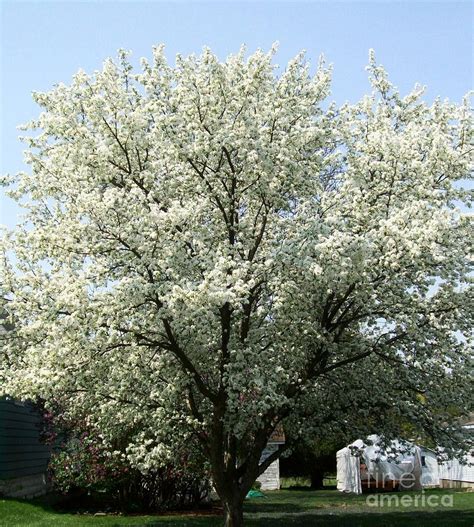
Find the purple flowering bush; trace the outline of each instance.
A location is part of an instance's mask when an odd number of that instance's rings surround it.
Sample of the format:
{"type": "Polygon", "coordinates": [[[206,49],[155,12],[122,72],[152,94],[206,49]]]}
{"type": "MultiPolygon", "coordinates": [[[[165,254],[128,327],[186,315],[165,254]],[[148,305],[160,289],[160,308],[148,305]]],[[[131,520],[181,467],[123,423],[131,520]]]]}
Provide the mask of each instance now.
{"type": "Polygon", "coordinates": [[[116,457],[110,455],[100,444],[99,439],[85,432],[80,435],[70,439],[52,455],[49,466],[49,472],[55,488],[65,493],[77,488],[89,490],[115,492],[129,476],[130,468],[122,461],[116,457]]]}
{"type": "Polygon", "coordinates": [[[208,496],[210,489],[209,473],[203,460],[189,444],[189,451],[181,453],[176,463],[149,469],[146,474],[131,466],[125,455],[125,446],[128,442],[126,430],[111,448],[105,446],[98,432],[90,428],[83,422],[72,422],[67,420],[62,413],[59,406],[52,411],[40,407],[44,416],[41,434],[43,442],[53,445],[53,451],[48,468],[50,479],[53,489],[72,499],[74,505],[97,503],[122,510],[145,511],[192,507],[201,502],[208,496]]]}

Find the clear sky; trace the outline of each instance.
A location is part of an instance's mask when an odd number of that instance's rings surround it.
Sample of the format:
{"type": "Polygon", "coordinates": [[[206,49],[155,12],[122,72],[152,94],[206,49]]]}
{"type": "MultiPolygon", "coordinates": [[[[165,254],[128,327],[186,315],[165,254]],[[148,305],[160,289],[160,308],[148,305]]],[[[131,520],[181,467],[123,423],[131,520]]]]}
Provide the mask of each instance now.
{"type": "MultiPolygon", "coordinates": [[[[334,65],[332,98],[339,102],[357,100],[368,88],[365,68],[369,48],[375,48],[378,60],[388,69],[392,80],[402,91],[407,91],[416,81],[428,86],[427,98],[431,100],[438,95],[458,101],[473,85],[473,3],[448,1],[440,2],[423,1],[323,2],[274,1],[270,2],[197,1],[155,2],[115,1],[61,2],[0,0],[1,12],[1,154],[0,173],[14,173],[25,168],[22,162],[22,145],[17,139],[17,125],[37,116],[39,110],[31,100],[31,90],[47,90],[56,82],[67,82],[80,67],[89,72],[100,68],[103,59],[114,54],[119,47],[132,50],[135,59],[151,55],[151,45],[165,43],[168,57],[171,61],[177,52],[184,54],[199,52],[204,45],[209,45],[222,59],[245,43],[251,52],[258,47],[268,50],[273,42],[279,41],[281,47],[275,62],[283,64],[301,49],[307,50],[308,57],[316,64],[320,52],[334,65]]],[[[18,209],[4,196],[0,194],[0,224],[11,226],[15,225],[18,209]]]]}

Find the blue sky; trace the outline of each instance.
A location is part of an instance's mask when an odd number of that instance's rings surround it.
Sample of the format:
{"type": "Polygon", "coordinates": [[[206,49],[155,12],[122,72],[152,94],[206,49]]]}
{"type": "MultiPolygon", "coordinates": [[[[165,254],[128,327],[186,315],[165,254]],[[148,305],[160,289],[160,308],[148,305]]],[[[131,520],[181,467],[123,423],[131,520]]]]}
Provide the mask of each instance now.
{"type": "MultiPolygon", "coordinates": [[[[55,82],[67,82],[80,67],[88,71],[100,68],[103,59],[114,54],[119,47],[132,50],[134,58],[150,55],[152,44],[165,43],[168,57],[171,61],[177,52],[184,54],[198,52],[206,44],[222,58],[246,43],[250,52],[259,47],[267,49],[277,40],[281,46],[275,62],[282,64],[304,48],[312,62],[316,63],[320,53],[324,53],[328,61],[334,64],[333,90],[332,98],[338,102],[357,100],[368,88],[365,70],[369,48],[375,48],[378,60],[389,70],[392,81],[404,92],[416,82],[428,85],[427,98],[431,100],[438,95],[458,101],[473,85],[473,4],[469,2],[391,2],[387,1],[367,2],[299,2],[295,1],[251,2],[216,1],[212,2],[114,2],[110,1],[82,2],[31,2],[0,0],[1,18],[1,152],[0,173],[14,173],[25,168],[22,162],[22,145],[17,139],[17,125],[37,116],[38,110],[31,98],[31,90],[48,90],[55,82]]],[[[0,224],[12,226],[17,222],[18,209],[5,195],[0,195],[0,224]]]]}

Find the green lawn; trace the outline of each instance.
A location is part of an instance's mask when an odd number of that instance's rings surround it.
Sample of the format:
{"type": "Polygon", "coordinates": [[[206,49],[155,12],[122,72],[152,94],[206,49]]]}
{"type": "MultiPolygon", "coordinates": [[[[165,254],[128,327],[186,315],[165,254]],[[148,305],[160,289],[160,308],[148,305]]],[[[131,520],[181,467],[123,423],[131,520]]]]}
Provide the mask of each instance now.
{"type": "MultiPolygon", "coordinates": [[[[439,490],[426,491],[424,497],[439,501],[442,496],[452,496],[453,507],[433,507],[413,506],[406,508],[390,506],[378,507],[369,507],[366,502],[367,496],[355,496],[343,495],[334,490],[313,491],[307,490],[284,490],[265,493],[267,497],[247,501],[245,507],[246,526],[251,527],[279,527],[294,526],[341,527],[443,527],[451,526],[474,527],[474,492],[439,490]]],[[[0,501],[0,527],[21,526],[43,527],[118,526],[140,526],[145,527],[160,526],[191,527],[220,526],[223,519],[217,516],[149,516],[90,516],[56,512],[42,499],[28,501],[4,499],[0,501]]],[[[377,496],[413,496],[414,493],[390,493],[377,496]]]]}

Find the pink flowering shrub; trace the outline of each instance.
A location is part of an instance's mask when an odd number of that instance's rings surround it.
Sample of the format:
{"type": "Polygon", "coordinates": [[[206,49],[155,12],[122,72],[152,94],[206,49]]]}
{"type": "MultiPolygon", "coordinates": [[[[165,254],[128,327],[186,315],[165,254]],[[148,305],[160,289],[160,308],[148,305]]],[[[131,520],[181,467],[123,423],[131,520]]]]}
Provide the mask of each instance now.
{"type": "Polygon", "coordinates": [[[105,446],[97,431],[91,429],[83,422],[72,423],[65,418],[60,409],[60,405],[52,411],[45,410],[40,403],[39,407],[44,416],[41,437],[44,442],[53,445],[53,452],[49,465],[49,476],[54,489],[67,496],[75,496],[74,502],[93,502],[99,500],[101,504],[128,510],[162,510],[192,506],[202,501],[209,493],[210,487],[208,471],[202,459],[190,444],[188,451],[178,456],[176,463],[149,469],[146,474],[132,467],[124,453],[128,435],[126,430],[110,449],[105,446]]]}
{"type": "Polygon", "coordinates": [[[87,432],[72,438],[64,444],[63,448],[59,449],[52,455],[49,466],[49,471],[54,487],[64,493],[76,488],[91,490],[116,492],[129,476],[130,468],[122,461],[116,457],[110,456],[106,450],[101,446],[97,438],[87,432]]]}

